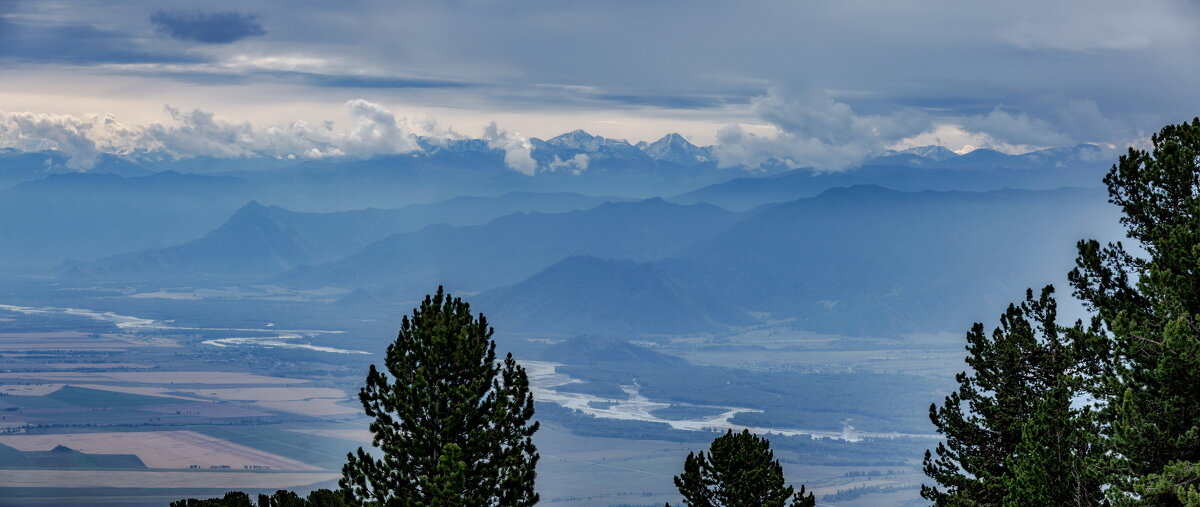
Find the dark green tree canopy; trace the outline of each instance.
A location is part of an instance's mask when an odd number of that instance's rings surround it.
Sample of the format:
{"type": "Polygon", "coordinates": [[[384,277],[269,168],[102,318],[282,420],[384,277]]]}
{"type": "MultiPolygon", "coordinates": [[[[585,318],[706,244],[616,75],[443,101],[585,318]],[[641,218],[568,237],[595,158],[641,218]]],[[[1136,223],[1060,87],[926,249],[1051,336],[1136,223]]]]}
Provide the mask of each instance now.
{"type": "Polygon", "coordinates": [[[1138,482],[1162,475],[1165,468],[1187,469],[1185,464],[1200,462],[1200,226],[1200,117],[1188,123],[1167,126],[1154,136],[1150,152],[1131,148],[1110,171],[1105,179],[1111,202],[1121,207],[1128,236],[1138,244],[1137,256],[1117,242],[1102,246],[1096,240],[1078,242],[1077,268],[1069,275],[1076,294],[1103,320],[1112,354],[1107,365],[1108,372],[1094,388],[1094,396],[1104,402],[1105,437],[1113,458],[1114,492],[1139,493],[1143,500],[1153,504],[1172,504],[1178,500],[1165,489],[1137,486],[1138,482]]]}
{"type": "Polygon", "coordinates": [[[685,461],[683,474],[675,477],[674,482],[684,498],[685,505],[697,507],[782,507],[789,504],[798,507],[810,507],[815,505],[815,497],[810,493],[806,495],[804,485],[797,493],[792,486],[786,486],[782,466],[774,457],[767,440],[744,430],[740,434],[728,429],[726,434],[714,440],[707,455],[702,451],[698,454],[690,453],[685,461]]]}
{"type": "Polygon", "coordinates": [[[1046,286],[1036,298],[1030,289],[1021,305],[1010,305],[1001,317],[999,326],[989,336],[982,323],[976,323],[967,335],[967,364],[971,371],[957,374],[958,390],[947,397],[942,406],[930,405],[930,419],[945,439],[933,452],[925,452],[924,472],[940,486],[922,486],[921,496],[940,505],[1090,505],[1099,500],[1101,479],[1089,465],[1096,451],[1089,410],[1072,408],[1072,400],[1084,390],[1084,381],[1096,370],[1097,323],[1086,329],[1080,321],[1068,329],[1057,325],[1057,307],[1051,286],[1046,286]]]}
{"type": "Polygon", "coordinates": [[[530,422],[534,409],[526,373],[510,355],[497,363],[492,332],[484,315],[472,316],[468,303],[447,294],[440,287],[435,295],[428,296],[410,317],[403,318],[397,340],[387,348],[384,374],[372,365],[359,397],[368,416],[375,418],[370,426],[379,458],[361,449],[349,455],[341,485],[355,502],[376,506],[519,506],[537,503],[534,482],[538,455],[531,439],[539,424],[530,422]]]}
{"type": "Polygon", "coordinates": [[[185,499],[170,503],[170,507],[345,507],[344,495],[340,492],[326,489],[313,490],[307,497],[302,497],[294,492],[280,489],[270,496],[258,494],[257,502],[252,502],[250,496],[243,492],[232,491],[227,493],[224,497],[200,500],[196,499],[185,499]]]}

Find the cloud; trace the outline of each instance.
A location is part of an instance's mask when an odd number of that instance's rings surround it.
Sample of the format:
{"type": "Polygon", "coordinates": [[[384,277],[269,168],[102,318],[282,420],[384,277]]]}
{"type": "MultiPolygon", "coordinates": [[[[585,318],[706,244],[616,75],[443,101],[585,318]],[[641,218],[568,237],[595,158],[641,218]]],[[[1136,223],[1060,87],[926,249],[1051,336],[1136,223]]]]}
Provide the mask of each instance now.
{"type": "Polygon", "coordinates": [[[536,172],[537,164],[532,157],[532,146],[528,139],[516,133],[501,129],[494,121],[485,126],[483,137],[489,148],[505,151],[504,161],[507,167],[523,174],[532,176],[536,172]]]}
{"type": "MultiPolygon", "coordinates": [[[[463,135],[431,118],[412,120],[397,116],[383,105],[355,98],[345,103],[349,123],[343,128],[329,120],[314,124],[304,121],[258,128],[247,121],[228,121],[200,109],[187,111],[168,105],[163,108],[170,121],[136,125],[123,124],[110,115],[81,117],[24,112],[10,113],[0,112],[0,147],[11,147],[26,151],[57,150],[66,155],[69,167],[86,171],[104,153],[126,156],[153,154],[179,159],[200,156],[221,158],[260,157],[288,158],[363,157],[412,153],[421,149],[417,136],[418,131],[434,146],[443,146],[450,140],[467,139],[463,135]]],[[[492,121],[483,132],[488,148],[503,150],[505,166],[525,174],[533,175],[538,167],[531,156],[532,145],[525,137],[502,128],[492,121]]],[[[587,156],[567,161],[579,172],[587,168],[587,156]]]]}
{"type": "Polygon", "coordinates": [[[226,158],[262,156],[285,158],[289,157],[320,158],[334,156],[370,156],[384,154],[405,154],[419,149],[415,136],[409,129],[405,120],[399,119],[389,110],[379,104],[360,99],[347,101],[346,107],[350,122],[349,128],[337,129],[333,121],[326,121],[318,125],[300,121],[258,129],[247,122],[235,122],[219,120],[213,114],[198,109],[186,112],[170,106],[164,108],[174,124],[153,123],[133,132],[134,144],[146,151],[162,152],[177,158],[185,158],[199,155],[226,158]]]}
{"type": "MultiPolygon", "coordinates": [[[[605,136],[642,139],[670,131],[711,139],[719,129],[746,144],[725,149],[726,161],[735,155],[751,161],[774,156],[832,168],[854,163],[864,149],[888,141],[884,117],[903,122],[920,117],[898,111],[923,111],[937,125],[961,125],[968,120],[997,129],[992,144],[1039,132],[1079,141],[1119,144],[1128,136],[1182,120],[1179,112],[1200,103],[1200,66],[1187,65],[1200,43],[1200,4],[1192,0],[1157,0],[1135,3],[1112,0],[973,2],[930,0],[917,5],[873,0],[850,2],[695,1],[687,4],[617,0],[610,2],[288,2],[213,0],[202,14],[182,14],[152,0],[114,0],[107,2],[1,2],[14,7],[0,19],[0,62],[6,63],[0,107],[12,111],[86,111],[91,97],[122,118],[151,115],[160,104],[207,103],[262,126],[261,116],[275,118],[282,107],[294,107],[301,117],[324,117],[328,102],[368,94],[374,100],[451,118],[466,131],[479,130],[492,118],[505,118],[507,128],[542,137],[604,121],[605,136]],[[231,44],[198,44],[196,38],[214,39],[209,32],[184,30],[215,13],[232,13],[235,21],[270,34],[231,44]],[[801,95],[787,99],[815,111],[812,115],[765,111],[750,102],[772,83],[794,90],[827,90],[832,107],[801,95]],[[865,138],[841,108],[880,125],[879,142],[865,138]],[[781,129],[798,121],[835,127],[827,137],[815,128],[781,129]],[[1107,122],[1085,120],[1093,103],[1107,122]],[[742,125],[742,134],[722,125],[742,125]]],[[[323,136],[319,122],[304,126],[280,126],[280,135],[323,136]]]]}
{"type": "Polygon", "coordinates": [[[1021,146],[1041,147],[1061,145],[1070,143],[1071,139],[1045,120],[1033,117],[1025,113],[1012,113],[1001,108],[997,107],[988,114],[964,117],[959,124],[968,131],[983,133],[1002,143],[1021,146]]]}
{"type": "Polygon", "coordinates": [[[1155,46],[1178,42],[1181,34],[1194,29],[1194,20],[1188,21],[1189,14],[1195,14],[1195,6],[1181,5],[1168,2],[1155,1],[1134,3],[1122,2],[1101,6],[1092,3],[1074,4],[1070,2],[1048,3],[1041,13],[1012,22],[999,31],[999,38],[1003,41],[1025,50],[1047,50],[1079,52],[1146,50],[1155,46]]]}
{"type": "Polygon", "coordinates": [[[776,131],[774,136],[757,135],[737,125],[724,126],[717,134],[718,144],[714,149],[720,167],[744,166],[754,168],[772,161],[779,161],[793,168],[810,167],[818,171],[837,171],[856,165],[869,155],[880,152],[897,141],[932,129],[934,123],[926,113],[913,109],[901,109],[882,115],[859,115],[849,106],[821,92],[794,94],[780,87],[772,87],[766,95],[751,99],[751,110],[760,119],[771,125],[776,131]]]}
{"type": "Polygon", "coordinates": [[[0,60],[60,64],[92,65],[142,63],[161,63],[165,62],[181,64],[199,62],[195,57],[174,51],[148,47],[130,39],[129,35],[116,30],[100,28],[84,23],[51,24],[34,22],[27,19],[0,15],[0,60]]]}
{"type": "Polygon", "coordinates": [[[28,151],[58,150],[68,157],[66,164],[70,168],[83,170],[92,167],[101,152],[91,138],[94,122],[69,116],[41,114],[28,112],[8,113],[0,112],[0,145],[28,151]]]}
{"type": "Polygon", "coordinates": [[[1099,143],[1111,143],[1115,141],[1124,144],[1147,136],[1133,129],[1129,124],[1111,119],[1100,110],[1099,106],[1095,101],[1088,99],[1072,99],[1054,108],[1053,115],[1055,124],[1067,134],[1074,142],[1099,143]]]}
{"type": "Polygon", "coordinates": [[[556,154],[553,160],[547,165],[546,169],[552,173],[560,169],[569,170],[570,174],[577,175],[581,174],[588,169],[590,158],[587,154],[581,153],[575,155],[570,159],[564,161],[556,154]]]}
{"type": "Polygon", "coordinates": [[[1016,145],[1001,141],[985,133],[965,130],[961,125],[955,123],[938,123],[932,130],[907,138],[898,141],[886,148],[891,150],[900,151],[910,148],[934,145],[944,147],[961,155],[977,149],[989,149],[1009,154],[1022,154],[1042,148],[1042,146],[1016,145]]]}
{"type": "Polygon", "coordinates": [[[1102,113],[1096,102],[1086,99],[1069,99],[1062,102],[1042,104],[1038,115],[1026,112],[1013,112],[998,106],[986,114],[965,116],[958,119],[955,124],[963,130],[976,136],[976,146],[992,148],[1011,153],[1019,153],[1042,148],[1086,143],[1101,144],[1129,144],[1144,136],[1128,125],[1111,119],[1102,113]]]}
{"type": "Polygon", "coordinates": [[[235,11],[206,13],[192,12],[159,11],[151,15],[150,20],[160,32],[173,38],[211,44],[225,44],[251,37],[265,35],[266,31],[254,14],[242,14],[235,11]]]}
{"type": "Polygon", "coordinates": [[[408,153],[419,148],[414,136],[408,132],[407,126],[398,121],[393,113],[381,105],[361,99],[355,99],[346,103],[354,128],[341,134],[338,139],[346,153],[354,155],[367,155],[385,153],[408,153]]]}

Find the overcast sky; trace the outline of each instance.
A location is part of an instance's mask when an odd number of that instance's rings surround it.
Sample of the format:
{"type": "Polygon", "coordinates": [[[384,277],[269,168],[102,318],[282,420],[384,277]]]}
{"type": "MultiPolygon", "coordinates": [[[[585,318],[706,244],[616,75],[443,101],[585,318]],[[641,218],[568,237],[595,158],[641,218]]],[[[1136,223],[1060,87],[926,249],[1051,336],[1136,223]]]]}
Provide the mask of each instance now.
{"type": "MultiPolygon", "coordinates": [[[[1200,113],[1200,3],[1193,1],[974,2],[926,0],[916,1],[390,0],[302,1],[210,0],[205,2],[0,0],[0,145],[28,148],[94,143],[101,151],[164,150],[186,157],[189,150],[222,150],[225,155],[314,149],[314,136],[346,153],[355,135],[492,135],[500,144],[529,136],[546,138],[575,128],[635,142],[677,131],[699,144],[719,143],[727,163],[753,163],[772,156],[827,169],[847,168],[873,150],[937,143],[956,150],[987,146],[1011,152],[1088,142],[1123,146],[1200,113]],[[180,139],[209,136],[187,145],[180,139]]],[[[410,143],[354,144],[362,152],[411,150],[410,143]]]]}

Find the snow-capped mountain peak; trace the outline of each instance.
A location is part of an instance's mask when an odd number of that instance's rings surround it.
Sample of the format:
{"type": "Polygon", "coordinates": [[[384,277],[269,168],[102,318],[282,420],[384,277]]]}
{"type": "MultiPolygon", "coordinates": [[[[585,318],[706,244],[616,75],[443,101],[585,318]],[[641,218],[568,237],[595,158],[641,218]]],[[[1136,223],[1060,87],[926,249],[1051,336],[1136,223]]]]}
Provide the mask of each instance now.
{"type": "Polygon", "coordinates": [[[696,146],[677,133],[669,133],[653,143],[639,142],[637,147],[652,159],[682,164],[691,164],[711,160],[711,155],[707,149],[696,146]]]}
{"type": "Polygon", "coordinates": [[[961,155],[942,146],[933,145],[921,146],[909,148],[901,151],[899,153],[915,155],[941,162],[961,155]]]}

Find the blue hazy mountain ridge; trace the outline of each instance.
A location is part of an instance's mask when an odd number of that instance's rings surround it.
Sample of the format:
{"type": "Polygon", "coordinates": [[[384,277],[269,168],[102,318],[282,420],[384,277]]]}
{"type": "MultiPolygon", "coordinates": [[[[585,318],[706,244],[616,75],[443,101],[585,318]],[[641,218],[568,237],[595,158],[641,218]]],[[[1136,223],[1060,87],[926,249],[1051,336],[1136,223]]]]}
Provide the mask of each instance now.
{"type": "Polygon", "coordinates": [[[515,283],[567,257],[581,255],[646,262],[666,257],[733,224],[742,216],[708,204],[682,206],[655,198],[638,202],[607,203],[588,210],[554,214],[520,213],[502,217],[480,226],[457,227],[436,225],[411,233],[394,235],[376,242],[351,255],[332,263],[298,268],[275,278],[275,283],[298,287],[372,288],[412,292],[441,284],[460,292],[473,292],[515,283]]]}
{"type": "MultiPolygon", "coordinates": [[[[54,151],[26,152],[9,148],[0,148],[0,188],[6,188],[20,183],[41,179],[54,174],[64,174],[79,172],[67,166],[67,157],[60,152],[54,151]]],[[[92,172],[130,176],[145,176],[160,171],[147,168],[126,158],[103,154],[96,159],[92,172]]]]}
{"type": "Polygon", "coordinates": [[[511,330],[557,333],[671,334],[703,332],[756,323],[741,305],[729,306],[727,298],[712,292],[713,286],[694,274],[686,273],[666,263],[639,263],[632,261],[580,256],[571,256],[514,285],[486,292],[475,298],[474,305],[491,315],[496,315],[511,330]]]}
{"type": "Polygon", "coordinates": [[[63,276],[78,280],[131,281],[178,280],[185,281],[242,279],[257,280],[302,265],[334,261],[388,235],[414,231],[431,224],[472,225],[485,223],[500,216],[517,212],[563,212],[587,208],[618,199],[565,193],[544,194],[510,193],[497,197],[460,197],[437,203],[385,210],[371,209],[329,213],[304,213],[252,202],[236,212],[222,225],[200,238],[178,245],[116,256],[74,266],[63,276]]]}
{"type": "Polygon", "coordinates": [[[237,178],[163,172],[151,175],[127,178],[112,174],[73,173],[53,175],[0,190],[0,235],[6,239],[0,242],[0,259],[7,268],[35,267],[48,268],[68,259],[94,259],[146,248],[169,245],[197,237],[214,228],[240,207],[252,199],[257,189],[256,185],[237,178]]]}
{"type": "Polygon", "coordinates": [[[478,304],[514,330],[567,333],[692,332],[703,329],[715,331],[748,324],[760,312],[798,329],[850,335],[899,335],[912,332],[961,331],[973,321],[986,319],[998,308],[1022,296],[1024,289],[1064,280],[1077,238],[1115,238],[1116,210],[1106,202],[1103,190],[1063,189],[1044,191],[1006,190],[983,192],[900,192],[872,185],[833,189],[814,197],[771,206],[668,258],[647,265],[580,258],[567,259],[519,283],[480,294],[478,304]],[[630,296],[640,290],[648,296],[633,303],[630,296]]]}
{"type": "Polygon", "coordinates": [[[418,139],[421,150],[411,154],[355,159],[347,158],[305,161],[283,169],[270,171],[240,171],[232,174],[256,182],[266,189],[265,200],[298,211],[333,211],[365,207],[394,207],[446,199],[462,195],[493,195],[514,191],[545,192],[567,192],[647,198],[660,195],[670,195],[736,177],[739,173],[717,169],[704,149],[696,147],[677,135],[644,146],[647,152],[622,140],[613,140],[576,131],[547,140],[531,139],[532,157],[538,164],[538,172],[532,176],[519,173],[505,166],[503,151],[492,149],[483,140],[467,139],[435,143],[427,138],[418,139]],[[577,155],[585,155],[587,162],[582,165],[574,160],[577,155]],[[699,157],[691,160],[680,154],[691,151],[699,157]]]}
{"type": "MultiPolygon", "coordinates": [[[[1088,145],[1013,156],[981,149],[962,156],[934,147],[916,148],[888,157],[906,157],[908,165],[869,165],[836,173],[815,174],[803,169],[777,175],[749,174],[740,169],[717,169],[709,147],[697,147],[676,134],[636,145],[576,131],[543,141],[532,139],[534,158],[542,161],[542,171],[531,177],[504,167],[503,153],[479,139],[441,142],[421,138],[423,149],[415,154],[364,159],[342,158],[292,162],[265,157],[233,159],[201,158],[174,160],[144,155],[129,157],[101,156],[89,173],[53,174],[0,190],[0,231],[9,240],[0,245],[0,259],[8,269],[47,268],[70,258],[87,261],[194,240],[217,227],[242,205],[252,200],[296,211],[329,212],[368,208],[394,208],[419,203],[429,203],[464,195],[495,196],[514,191],[546,192],[569,191],[591,195],[617,195],[642,198],[657,195],[678,195],[671,200],[682,203],[711,202],[735,211],[812,195],[839,185],[873,183],[905,190],[934,189],[1050,188],[1066,184],[1095,185],[1104,165],[1088,161],[1098,148],[1088,145]],[[573,160],[576,155],[587,155],[587,170],[569,165],[550,171],[546,163],[573,160]],[[162,176],[128,176],[143,171],[174,167],[194,172],[164,171],[162,176]]],[[[52,152],[25,154],[8,149],[0,158],[0,174],[9,168],[30,178],[38,174],[31,166],[49,162],[51,172],[65,171],[63,155],[52,152]]]]}
{"type": "Polygon", "coordinates": [[[842,171],[817,173],[804,170],[790,171],[773,175],[740,177],[672,197],[668,200],[681,203],[708,202],[733,210],[742,210],[768,203],[781,202],[815,195],[830,188],[864,184],[873,184],[904,191],[931,190],[958,190],[981,191],[1003,188],[1050,189],[1070,186],[1083,187],[1098,187],[1109,165],[1098,146],[1086,145],[1049,149],[1018,155],[1009,155],[993,150],[981,149],[960,155],[938,146],[919,147],[867,160],[859,167],[842,171]]]}

